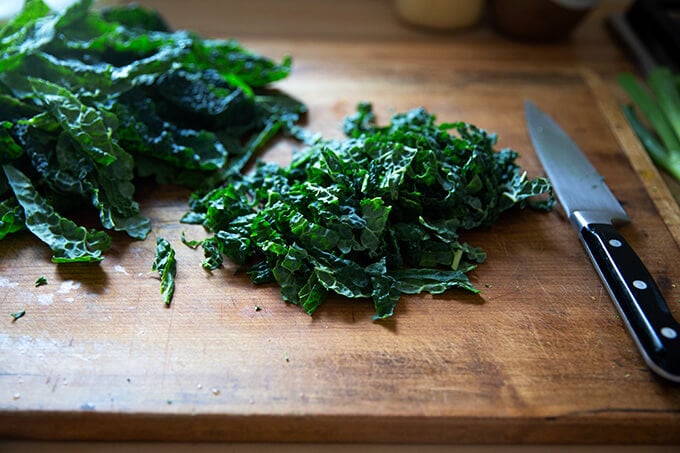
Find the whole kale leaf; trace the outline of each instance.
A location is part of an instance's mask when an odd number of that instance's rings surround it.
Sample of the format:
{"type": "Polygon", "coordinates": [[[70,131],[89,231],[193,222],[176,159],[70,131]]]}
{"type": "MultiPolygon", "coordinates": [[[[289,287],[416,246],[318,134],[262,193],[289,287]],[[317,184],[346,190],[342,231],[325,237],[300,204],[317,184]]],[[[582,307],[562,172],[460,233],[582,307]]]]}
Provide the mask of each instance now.
{"type": "Polygon", "coordinates": [[[459,232],[492,225],[504,211],[516,206],[522,208],[529,205],[548,211],[555,203],[548,180],[543,178],[529,179],[516,164],[517,153],[509,149],[494,151],[496,137],[468,123],[436,124],[435,116],[420,108],[394,115],[389,125],[378,127],[370,104],[361,103],[356,114],[345,119],[344,128],[347,140],[316,140],[294,156],[290,165],[285,167],[260,162],[252,174],[242,176],[193,200],[185,221],[202,224],[215,234],[201,242],[205,254],[204,267],[211,270],[221,266],[224,255],[245,267],[254,283],[278,282],[283,300],[300,306],[311,315],[331,293],[353,298],[372,298],[375,308],[375,320],[392,316],[401,294],[440,293],[455,287],[478,293],[466,274],[486,259],[483,250],[462,241],[459,232]]]}
{"type": "Polygon", "coordinates": [[[278,131],[291,127],[306,110],[302,103],[268,86],[290,74],[291,59],[287,57],[279,63],[241,47],[237,41],[204,39],[192,32],[170,30],[158,13],[135,6],[93,11],[91,0],[80,1],[60,12],[53,12],[42,0],[26,0],[23,10],[0,29],[0,166],[0,239],[26,227],[55,251],[55,261],[98,261],[110,243],[106,231],[87,233],[65,216],[89,206],[97,211],[103,229],[123,231],[134,238],[145,239],[151,228],[149,219],[143,216],[134,197],[136,176],[153,177],[159,183],[181,183],[192,188],[211,187],[238,172],[278,131]],[[93,251],[90,235],[98,238],[93,251]]]}

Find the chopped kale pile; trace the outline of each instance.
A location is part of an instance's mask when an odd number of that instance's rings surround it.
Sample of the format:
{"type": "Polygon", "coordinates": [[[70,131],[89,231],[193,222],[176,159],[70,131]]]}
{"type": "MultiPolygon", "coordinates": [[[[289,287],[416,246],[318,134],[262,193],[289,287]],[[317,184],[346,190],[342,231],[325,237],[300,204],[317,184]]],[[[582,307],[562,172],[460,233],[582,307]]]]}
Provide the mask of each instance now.
{"type": "Polygon", "coordinates": [[[212,187],[241,170],[247,161],[279,131],[294,124],[305,110],[305,106],[268,85],[289,75],[292,60],[285,58],[280,64],[243,48],[236,41],[203,39],[188,31],[170,31],[159,14],[134,6],[98,11],[91,9],[91,1],[82,1],[61,12],[54,12],[41,0],[27,0],[22,11],[0,29],[0,220],[0,238],[26,228],[52,249],[54,262],[99,261],[112,242],[106,231],[88,230],[67,217],[74,211],[89,207],[97,212],[103,230],[123,231],[134,238],[145,239],[151,228],[134,198],[136,176],[153,177],[159,182],[180,183],[193,188],[212,187]]]}
{"type": "Polygon", "coordinates": [[[552,196],[532,199],[551,190],[546,178],[528,179],[516,164],[517,153],[509,149],[495,151],[496,136],[465,123],[437,124],[434,117],[422,108],[394,115],[387,127],[377,127],[371,104],[361,104],[356,114],[346,119],[343,127],[348,139],[333,141],[318,140],[294,155],[291,164],[286,167],[260,162],[252,174],[240,175],[227,184],[191,201],[191,211],[182,220],[188,223],[201,223],[215,234],[201,242],[205,254],[204,267],[211,270],[220,266],[225,255],[246,270],[254,283],[278,282],[283,300],[299,305],[308,313],[312,314],[331,293],[353,298],[372,298],[375,308],[375,320],[391,316],[401,295],[425,292],[437,294],[455,286],[477,293],[466,274],[485,259],[484,250],[461,241],[460,232],[490,225],[505,211],[515,206],[549,209],[554,203],[552,196]]]}
{"type": "MultiPolygon", "coordinates": [[[[154,178],[157,183],[181,183],[196,190],[183,222],[203,224],[213,235],[202,241],[182,241],[205,252],[204,268],[214,271],[227,255],[257,283],[278,282],[283,299],[313,313],[330,294],[373,299],[376,320],[391,316],[402,294],[439,293],[454,287],[477,292],[466,274],[486,259],[484,251],[461,240],[462,231],[491,225],[508,208],[532,206],[549,210],[554,202],[547,179],[528,179],[515,162],[518,154],[510,149],[495,150],[496,137],[467,123],[437,124],[435,117],[422,108],[394,115],[389,125],[378,127],[370,104],[360,104],[357,113],[344,121],[346,140],[323,140],[296,125],[306,106],[269,85],[289,75],[292,60],[285,58],[280,64],[243,48],[236,41],[203,39],[187,31],[170,31],[159,14],[134,6],[94,11],[89,0],[83,0],[60,12],[52,12],[41,0],[27,0],[23,10],[0,30],[0,239],[25,228],[51,248],[54,262],[97,262],[112,243],[107,230],[122,231],[134,238],[145,239],[151,228],[134,198],[136,177],[154,178]],[[259,162],[251,174],[242,171],[253,155],[282,130],[306,143],[288,166],[259,162]],[[85,228],[68,217],[86,207],[99,215],[100,230],[85,228]]],[[[160,272],[162,299],[169,305],[174,291],[175,255],[170,243],[159,237],[152,269],[160,272]]]]}

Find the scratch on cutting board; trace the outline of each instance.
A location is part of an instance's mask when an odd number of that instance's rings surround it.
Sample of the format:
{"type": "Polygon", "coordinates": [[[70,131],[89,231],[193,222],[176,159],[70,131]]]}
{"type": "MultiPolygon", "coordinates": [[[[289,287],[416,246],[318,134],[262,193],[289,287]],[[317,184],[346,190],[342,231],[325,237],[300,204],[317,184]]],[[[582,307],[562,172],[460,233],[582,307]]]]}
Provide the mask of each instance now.
{"type": "Polygon", "coordinates": [[[501,237],[498,237],[498,243],[500,246],[500,247],[505,255],[506,256],[510,256],[510,254],[508,250],[506,241],[501,237]]]}
{"type": "Polygon", "coordinates": [[[60,294],[66,294],[70,292],[72,290],[76,290],[80,288],[81,284],[80,282],[76,282],[72,280],[67,280],[63,282],[62,282],[59,289],[56,292],[60,294]]]}
{"type": "Polygon", "coordinates": [[[9,288],[13,288],[18,286],[20,284],[17,282],[13,282],[8,279],[4,277],[0,277],[0,287],[9,288]]]}
{"type": "Polygon", "coordinates": [[[550,343],[538,329],[535,322],[533,318],[529,317],[524,317],[525,324],[522,326],[529,331],[529,333],[533,340],[533,345],[537,346],[538,349],[543,358],[546,359],[555,357],[555,350],[550,343]]]}
{"type": "Polygon", "coordinates": [[[120,273],[122,273],[126,275],[130,275],[127,271],[124,266],[117,264],[114,267],[114,271],[120,273]]]}
{"type": "Polygon", "coordinates": [[[533,279],[544,294],[552,301],[554,298],[550,293],[544,286],[539,278],[535,276],[533,276],[533,279]]]}
{"type": "Polygon", "coordinates": [[[38,303],[41,305],[52,305],[53,303],[53,294],[39,294],[37,297],[38,303]]]}
{"type": "Polygon", "coordinates": [[[165,388],[165,379],[167,375],[167,370],[169,363],[171,355],[171,351],[170,344],[172,336],[174,316],[176,310],[172,309],[170,314],[167,332],[165,341],[164,352],[164,357],[162,368],[161,383],[161,388],[165,388]]]}

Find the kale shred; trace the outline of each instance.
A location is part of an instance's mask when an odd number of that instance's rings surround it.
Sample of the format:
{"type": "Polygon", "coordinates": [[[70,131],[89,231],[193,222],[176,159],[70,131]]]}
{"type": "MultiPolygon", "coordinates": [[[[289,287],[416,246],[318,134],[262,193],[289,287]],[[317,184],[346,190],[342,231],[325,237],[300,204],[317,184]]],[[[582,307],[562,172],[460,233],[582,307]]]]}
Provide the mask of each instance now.
{"type": "Polygon", "coordinates": [[[94,11],[91,0],[82,0],[59,12],[52,11],[42,0],[27,0],[22,11],[0,28],[0,167],[0,238],[26,228],[55,251],[54,261],[99,261],[110,244],[106,231],[86,231],[65,217],[86,206],[98,213],[102,229],[121,231],[136,239],[144,239],[152,227],[134,199],[136,177],[151,177],[160,183],[180,183],[192,188],[213,187],[241,169],[276,133],[292,126],[305,111],[305,105],[269,86],[290,74],[291,58],[277,62],[248,50],[235,41],[204,39],[191,32],[170,30],[160,15],[135,5],[94,11]]]}
{"type": "Polygon", "coordinates": [[[175,251],[169,242],[164,238],[160,236],[156,239],[157,246],[154,260],[152,264],[152,271],[158,271],[161,281],[160,289],[163,300],[166,306],[170,306],[174,292],[175,286],[176,264],[175,251]]]}
{"type": "Polygon", "coordinates": [[[435,116],[420,108],[394,115],[388,126],[378,127],[370,103],[361,103],[356,113],[344,121],[345,140],[314,139],[302,150],[297,152],[288,166],[259,162],[253,173],[239,176],[225,185],[193,198],[185,222],[202,224],[214,234],[202,242],[205,258],[203,266],[211,271],[223,264],[223,254],[245,269],[254,283],[278,282],[283,300],[300,306],[311,315],[331,293],[353,298],[371,298],[375,307],[375,320],[392,316],[401,294],[440,293],[455,287],[478,293],[466,274],[487,258],[484,251],[461,240],[459,232],[492,225],[508,208],[531,206],[548,211],[554,203],[549,183],[545,178],[528,179],[515,162],[518,154],[510,149],[494,150],[496,136],[467,123],[437,124],[435,116]]]}

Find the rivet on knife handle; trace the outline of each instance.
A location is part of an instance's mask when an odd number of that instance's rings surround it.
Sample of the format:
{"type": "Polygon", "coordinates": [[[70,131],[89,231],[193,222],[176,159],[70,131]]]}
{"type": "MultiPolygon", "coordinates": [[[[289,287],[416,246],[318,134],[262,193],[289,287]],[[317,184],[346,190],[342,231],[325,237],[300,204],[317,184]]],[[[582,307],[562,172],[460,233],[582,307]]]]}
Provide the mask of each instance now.
{"type": "Polygon", "coordinates": [[[680,325],[673,317],[657,285],[636,253],[611,224],[591,224],[583,226],[580,232],[581,238],[607,289],[645,361],[652,370],[669,380],[680,382],[680,325]]]}

